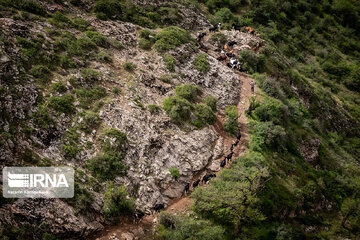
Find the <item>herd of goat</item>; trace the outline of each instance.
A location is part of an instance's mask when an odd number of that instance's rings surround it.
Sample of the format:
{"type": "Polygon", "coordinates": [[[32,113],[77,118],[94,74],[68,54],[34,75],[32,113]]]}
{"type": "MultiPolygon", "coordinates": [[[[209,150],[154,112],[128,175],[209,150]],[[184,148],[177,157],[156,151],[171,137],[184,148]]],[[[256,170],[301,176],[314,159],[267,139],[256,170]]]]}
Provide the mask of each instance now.
{"type": "MultiPolygon", "coordinates": [[[[241,137],[240,129],[236,136],[236,141],[231,145],[230,149],[230,153],[226,156],[224,158],[221,162],[220,165],[221,168],[225,167],[231,160],[234,154],[234,147],[235,147],[239,144],[241,137]]],[[[195,190],[196,186],[197,188],[201,181],[203,184],[207,184],[211,179],[216,177],[216,173],[206,173],[203,177],[198,179],[192,183],[192,190],[195,190]]],[[[137,223],[141,220],[141,218],[145,216],[145,215],[142,211],[138,210],[136,210],[134,214],[134,222],[137,223]]],[[[162,203],[158,203],[154,205],[153,209],[155,212],[159,212],[165,208],[165,205],[162,203]]],[[[185,186],[184,191],[184,192],[185,197],[188,193],[190,189],[190,184],[188,181],[185,186]]]]}
{"type": "MultiPolygon", "coordinates": [[[[220,56],[216,60],[222,61],[227,60],[227,58],[231,59],[227,63],[228,68],[236,69],[242,72],[246,72],[247,70],[240,61],[237,60],[235,54],[233,53],[233,49],[234,45],[239,44],[235,41],[228,41],[224,46],[224,50],[218,49],[214,50],[217,52],[220,52],[220,56]]],[[[198,44],[200,49],[205,52],[208,52],[209,48],[202,43],[202,39],[208,34],[205,32],[201,32],[197,37],[198,44]]],[[[215,32],[221,28],[221,23],[218,23],[213,26],[209,28],[209,32],[215,32]]],[[[249,27],[245,27],[244,30],[252,35],[256,35],[257,33],[253,28],[249,27]]],[[[232,29],[236,31],[241,31],[242,27],[238,25],[234,24],[232,24],[232,29]]],[[[260,46],[256,45],[252,50],[257,51],[260,46]]]]}
{"type": "MultiPolygon", "coordinates": [[[[221,52],[222,55],[216,59],[222,61],[228,58],[231,60],[227,64],[228,67],[237,69],[241,71],[245,71],[247,70],[242,68],[240,62],[234,57],[236,57],[233,51],[228,52],[224,52],[224,51],[216,48],[215,52],[221,52]]],[[[223,168],[231,161],[234,154],[234,148],[239,144],[241,137],[240,129],[236,136],[236,141],[231,145],[230,149],[230,153],[226,156],[224,158],[220,163],[220,167],[223,168]]],[[[207,184],[211,179],[216,177],[216,173],[206,173],[203,177],[198,179],[192,183],[192,190],[199,186],[200,182],[207,184]]],[[[200,47],[203,51],[207,52],[208,48],[200,41],[208,34],[205,32],[203,32],[198,35],[197,39],[200,47]]],[[[134,214],[134,222],[138,223],[145,215],[141,210],[136,210],[134,214]]],[[[166,208],[163,203],[158,203],[154,205],[153,209],[156,213],[166,208]]],[[[230,41],[224,46],[224,50],[232,49],[237,43],[236,41],[230,41]]],[[[215,32],[221,28],[221,23],[218,23],[213,26],[209,28],[209,32],[215,32]]],[[[185,185],[184,192],[185,197],[190,190],[190,181],[185,185]]],[[[256,35],[256,31],[249,27],[245,27],[244,30],[253,35],[256,35]]],[[[241,31],[241,26],[235,25],[237,24],[232,24],[232,28],[237,31],[241,31]]]]}

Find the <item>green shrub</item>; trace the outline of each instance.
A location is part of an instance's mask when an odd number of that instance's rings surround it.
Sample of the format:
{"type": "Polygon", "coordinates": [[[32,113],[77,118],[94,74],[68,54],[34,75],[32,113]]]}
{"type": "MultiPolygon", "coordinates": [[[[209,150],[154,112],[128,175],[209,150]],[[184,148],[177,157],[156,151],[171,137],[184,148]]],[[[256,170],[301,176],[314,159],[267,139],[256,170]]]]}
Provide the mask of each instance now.
{"type": "Polygon", "coordinates": [[[98,46],[106,48],[110,46],[110,42],[109,42],[108,38],[101,34],[95,31],[86,31],[85,33],[87,37],[89,37],[91,40],[93,42],[98,46]]]}
{"type": "Polygon", "coordinates": [[[58,112],[68,114],[74,113],[76,109],[74,105],[73,104],[75,100],[75,99],[72,95],[68,94],[67,94],[63,96],[54,96],[49,98],[49,106],[58,112]]]}
{"type": "Polygon", "coordinates": [[[76,212],[79,213],[86,215],[89,211],[94,200],[94,196],[90,191],[85,188],[87,187],[82,186],[78,183],[75,180],[74,185],[74,197],[72,198],[68,198],[66,201],[72,206],[73,206],[76,212]]]}
{"type": "Polygon", "coordinates": [[[218,44],[218,46],[222,46],[221,47],[225,45],[226,42],[227,44],[227,39],[226,35],[225,35],[222,33],[215,33],[217,34],[213,34],[210,39],[218,44]]]}
{"type": "Polygon", "coordinates": [[[117,40],[115,39],[111,39],[109,40],[112,47],[116,49],[120,49],[119,50],[124,48],[123,44],[117,40]]]}
{"type": "Polygon", "coordinates": [[[172,72],[175,71],[175,58],[170,54],[166,54],[163,56],[163,60],[167,69],[172,72]]]}
{"type": "Polygon", "coordinates": [[[97,86],[91,89],[87,88],[84,88],[76,89],[75,92],[77,96],[80,103],[80,107],[85,108],[87,108],[95,101],[105,97],[107,94],[106,90],[104,88],[97,86]]]}
{"type": "Polygon", "coordinates": [[[93,50],[97,48],[95,43],[88,38],[83,37],[79,37],[81,38],[78,38],[76,42],[77,44],[83,51],[88,52],[93,50]]]}
{"type": "Polygon", "coordinates": [[[238,115],[238,111],[235,105],[233,105],[225,108],[226,120],[223,125],[224,130],[228,133],[234,135],[237,133],[238,129],[237,121],[238,115]]]}
{"type": "Polygon", "coordinates": [[[37,65],[33,67],[30,72],[36,78],[42,82],[40,83],[45,83],[49,82],[51,74],[50,70],[45,66],[43,65],[37,65]]]}
{"type": "Polygon", "coordinates": [[[194,68],[198,70],[199,71],[204,73],[209,71],[210,69],[210,65],[207,59],[207,54],[202,53],[198,53],[200,54],[197,54],[194,63],[194,68]]]}
{"type": "Polygon", "coordinates": [[[82,121],[79,126],[81,130],[82,130],[86,133],[91,133],[93,130],[98,128],[101,122],[101,120],[98,114],[94,112],[90,111],[85,111],[87,112],[83,112],[80,116],[82,117],[82,121]]]}
{"type": "Polygon", "coordinates": [[[110,63],[112,62],[112,58],[111,57],[108,53],[102,51],[98,53],[96,57],[98,61],[106,63],[110,63]]]}
{"type": "Polygon", "coordinates": [[[220,240],[224,239],[225,234],[225,230],[220,226],[216,225],[209,221],[201,219],[194,219],[190,217],[174,215],[166,212],[162,212],[159,216],[159,224],[155,231],[156,239],[201,239],[216,240],[220,240]]]}
{"type": "Polygon", "coordinates": [[[77,154],[81,151],[79,147],[73,145],[65,144],[63,147],[63,153],[65,158],[68,159],[72,159],[76,158],[77,154]]]}
{"type": "Polygon", "coordinates": [[[171,80],[170,75],[165,74],[160,76],[159,80],[165,83],[166,83],[170,84],[171,82],[171,80]]]}
{"type": "Polygon", "coordinates": [[[151,104],[147,105],[147,107],[150,113],[152,114],[156,114],[160,112],[161,111],[161,107],[155,104],[151,104]]]}
{"type": "Polygon", "coordinates": [[[41,105],[42,106],[39,106],[35,113],[32,116],[32,118],[37,125],[42,128],[47,128],[52,125],[55,125],[55,122],[51,117],[49,113],[49,109],[45,106],[41,105]]]}
{"type": "Polygon", "coordinates": [[[96,156],[88,161],[88,167],[93,176],[102,181],[108,180],[112,180],[117,176],[123,176],[125,175],[128,168],[120,161],[123,159],[123,156],[118,155],[111,153],[101,153],[96,156]]]}
{"type": "Polygon", "coordinates": [[[220,22],[221,23],[226,23],[233,20],[234,19],[234,15],[233,14],[230,10],[231,9],[226,8],[222,8],[216,12],[214,18],[214,22],[216,23],[220,22]]]}
{"type": "Polygon", "coordinates": [[[239,55],[239,60],[242,64],[243,62],[243,68],[247,69],[249,73],[261,72],[264,70],[265,60],[265,56],[262,54],[257,54],[250,50],[242,50],[239,55]]]}
{"type": "Polygon", "coordinates": [[[134,199],[128,197],[128,193],[125,187],[124,186],[120,186],[116,187],[114,183],[110,182],[111,183],[107,183],[106,192],[105,190],[104,196],[104,200],[103,211],[104,215],[108,220],[117,221],[119,216],[122,215],[127,214],[131,214],[134,212],[135,208],[134,199]]]}
{"type": "Polygon", "coordinates": [[[100,73],[90,68],[84,68],[82,69],[81,70],[81,75],[84,80],[89,83],[93,83],[99,81],[100,73]]]}
{"type": "Polygon", "coordinates": [[[157,51],[161,53],[163,53],[171,49],[175,49],[176,47],[186,43],[193,41],[193,40],[190,34],[185,30],[178,27],[173,26],[162,29],[155,37],[155,42],[154,46],[157,51]]]}
{"type": "Polygon", "coordinates": [[[60,63],[61,67],[66,69],[71,68],[75,68],[76,66],[76,64],[71,57],[67,55],[64,55],[60,57],[60,63]]]}
{"type": "Polygon", "coordinates": [[[195,99],[197,95],[200,91],[199,87],[196,86],[191,84],[185,84],[176,87],[175,90],[176,95],[180,97],[188,100],[191,101],[195,100],[195,99]]]}
{"type": "Polygon", "coordinates": [[[76,158],[77,154],[82,151],[81,145],[79,143],[79,133],[78,133],[76,128],[72,127],[73,128],[68,129],[64,135],[63,142],[63,153],[65,158],[68,159],[72,159],[76,158]]]}
{"type": "Polygon", "coordinates": [[[217,109],[216,105],[217,103],[217,102],[216,98],[212,96],[207,96],[205,99],[205,104],[211,108],[215,113],[217,109]]]}
{"type": "Polygon", "coordinates": [[[251,147],[253,150],[260,151],[264,150],[267,147],[279,149],[281,149],[285,141],[286,133],[284,128],[278,125],[275,125],[271,122],[257,122],[253,124],[252,129],[252,134],[251,147]]]}
{"type": "Polygon", "coordinates": [[[174,179],[177,180],[178,180],[178,179],[181,175],[178,168],[174,167],[171,167],[169,170],[169,171],[174,179]]]}
{"type": "Polygon", "coordinates": [[[85,20],[82,18],[74,18],[73,23],[74,27],[79,30],[84,31],[90,26],[90,23],[85,20]]]}
{"type": "Polygon", "coordinates": [[[165,111],[172,120],[179,123],[182,121],[187,120],[190,116],[191,111],[193,107],[190,102],[185,99],[178,96],[172,96],[170,97],[165,99],[163,103],[163,106],[165,111]]]}
{"type": "Polygon", "coordinates": [[[280,123],[284,124],[286,120],[286,116],[288,115],[288,111],[286,106],[280,101],[275,99],[269,98],[268,98],[263,102],[265,103],[260,104],[257,108],[253,110],[253,116],[258,120],[263,122],[270,121],[274,122],[276,124],[280,124],[280,123]]]}
{"type": "MultiPolygon", "coordinates": [[[[37,15],[44,16],[46,15],[46,11],[41,5],[36,2],[32,0],[26,0],[24,1],[20,1],[20,5],[13,7],[19,7],[24,10],[37,15]]],[[[15,0],[14,3],[15,4],[17,4],[15,0]]]]}
{"type": "Polygon", "coordinates": [[[121,1],[115,0],[97,0],[95,3],[93,10],[96,14],[97,17],[102,20],[107,20],[108,18],[113,19],[118,17],[122,12],[122,8],[121,1]]]}
{"type": "Polygon", "coordinates": [[[130,72],[134,72],[134,71],[137,67],[137,65],[131,62],[126,62],[123,64],[123,68],[127,71],[130,72]]]}
{"type": "Polygon", "coordinates": [[[154,36],[154,35],[151,31],[146,29],[143,29],[139,31],[139,35],[141,39],[142,38],[145,39],[150,40],[150,36],[154,36]]]}
{"type": "Polygon", "coordinates": [[[53,25],[60,27],[72,26],[72,21],[65,15],[62,13],[58,11],[52,15],[52,19],[50,19],[50,23],[53,25]]]}
{"type": "Polygon", "coordinates": [[[53,92],[62,93],[66,92],[67,90],[67,88],[65,84],[61,81],[57,82],[53,84],[52,83],[51,89],[53,92]]]}
{"type": "Polygon", "coordinates": [[[195,115],[200,122],[197,124],[201,126],[200,127],[207,123],[208,124],[212,124],[214,123],[216,119],[214,114],[212,110],[208,105],[204,104],[196,104],[195,109],[195,115]]]}
{"type": "Polygon", "coordinates": [[[151,50],[152,46],[152,42],[149,40],[142,38],[140,38],[138,43],[140,48],[149,51],[147,50],[151,50]]]}

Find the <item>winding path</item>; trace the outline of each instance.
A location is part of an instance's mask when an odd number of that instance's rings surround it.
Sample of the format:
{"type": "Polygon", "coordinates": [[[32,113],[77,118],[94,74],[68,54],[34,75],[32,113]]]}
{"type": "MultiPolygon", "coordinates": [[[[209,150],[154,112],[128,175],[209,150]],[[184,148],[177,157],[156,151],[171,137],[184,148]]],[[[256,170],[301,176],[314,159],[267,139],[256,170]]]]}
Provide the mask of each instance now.
{"type": "MultiPolygon", "coordinates": [[[[132,219],[126,218],[120,220],[121,224],[116,226],[108,227],[97,237],[88,239],[105,240],[127,240],[133,238],[127,238],[126,233],[132,232],[142,236],[141,239],[152,239],[152,233],[155,221],[157,216],[152,216],[150,215],[143,218],[140,223],[133,223],[132,219]]],[[[239,116],[238,121],[238,125],[240,129],[242,137],[238,145],[234,149],[234,159],[245,154],[246,153],[249,137],[247,121],[245,114],[245,110],[248,109],[250,102],[250,96],[255,96],[251,93],[250,84],[252,79],[248,75],[235,70],[233,71],[238,74],[239,79],[242,83],[240,91],[240,98],[237,107],[239,116]]],[[[189,213],[191,204],[191,199],[190,194],[174,200],[166,207],[165,211],[170,213],[183,214],[189,213]]],[[[215,131],[224,139],[224,144],[223,149],[229,149],[224,152],[225,157],[230,151],[231,144],[235,142],[236,138],[227,135],[222,127],[224,120],[225,120],[223,114],[217,114],[214,126],[215,131]]],[[[206,167],[204,170],[194,176],[190,185],[190,193],[192,189],[192,182],[195,181],[204,175],[207,171],[206,167]]],[[[217,53],[211,50],[207,53],[215,58],[217,57],[217,53]]],[[[255,94],[258,95],[258,90],[255,86],[255,94]]],[[[225,167],[230,167],[231,163],[230,163],[225,167]]],[[[199,187],[204,187],[203,185],[199,185],[199,187]]],[[[215,173],[218,174],[221,170],[215,173]]],[[[222,63],[226,65],[226,62],[222,63]]]]}

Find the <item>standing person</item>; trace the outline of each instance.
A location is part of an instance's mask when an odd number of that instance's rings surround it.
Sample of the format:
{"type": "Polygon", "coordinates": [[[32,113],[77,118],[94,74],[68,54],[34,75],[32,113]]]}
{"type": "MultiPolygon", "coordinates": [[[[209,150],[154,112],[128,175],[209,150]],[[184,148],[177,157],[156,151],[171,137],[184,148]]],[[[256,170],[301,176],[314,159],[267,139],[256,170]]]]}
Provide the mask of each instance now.
{"type": "Polygon", "coordinates": [[[255,83],[252,79],[250,83],[251,87],[251,91],[254,95],[254,89],[255,83]]]}

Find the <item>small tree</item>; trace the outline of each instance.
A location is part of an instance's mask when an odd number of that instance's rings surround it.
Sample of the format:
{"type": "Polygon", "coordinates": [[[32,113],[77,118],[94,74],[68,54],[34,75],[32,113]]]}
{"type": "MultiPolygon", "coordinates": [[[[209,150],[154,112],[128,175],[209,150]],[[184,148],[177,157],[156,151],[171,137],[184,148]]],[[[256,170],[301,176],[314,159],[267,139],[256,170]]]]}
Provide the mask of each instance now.
{"type": "Polygon", "coordinates": [[[169,171],[174,179],[177,180],[178,180],[178,179],[181,175],[178,168],[174,167],[171,167],[169,170],[169,171]]]}

